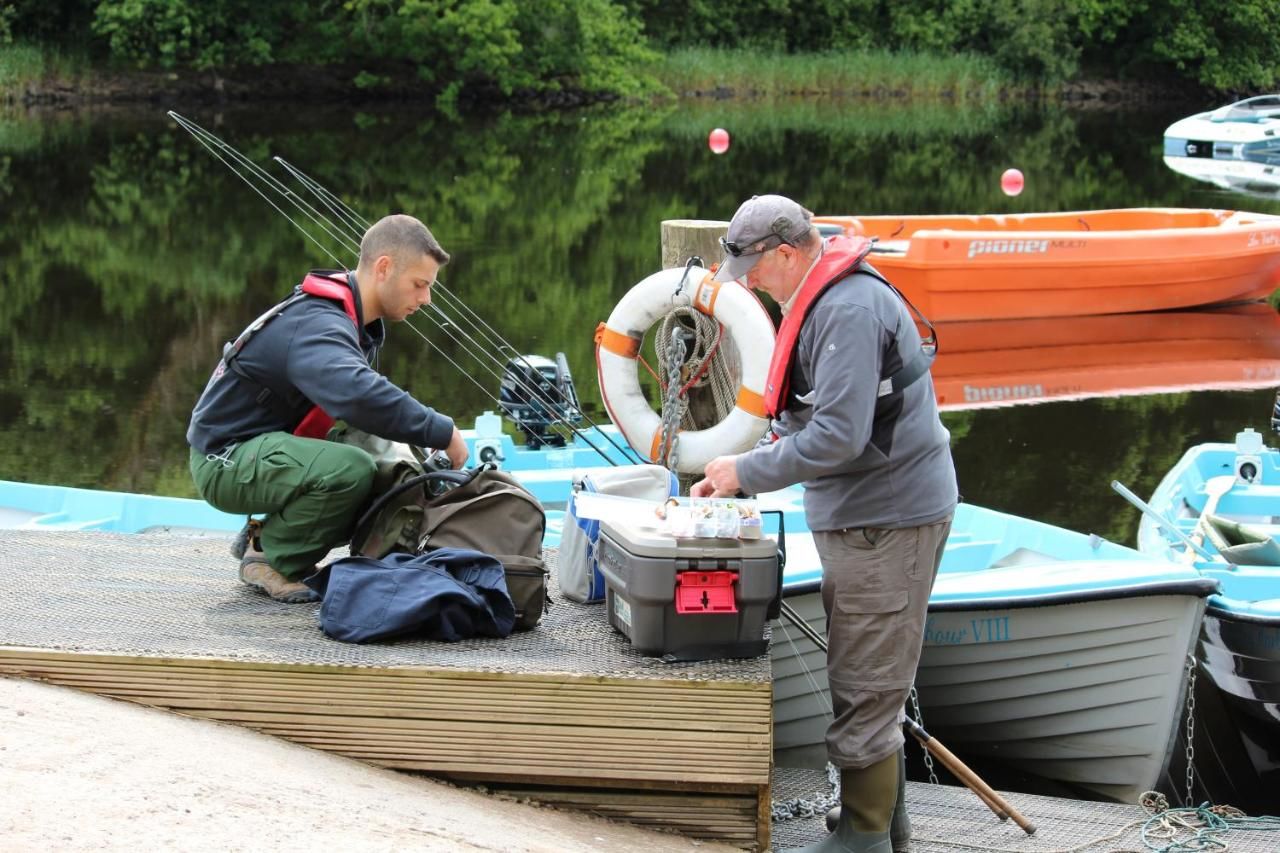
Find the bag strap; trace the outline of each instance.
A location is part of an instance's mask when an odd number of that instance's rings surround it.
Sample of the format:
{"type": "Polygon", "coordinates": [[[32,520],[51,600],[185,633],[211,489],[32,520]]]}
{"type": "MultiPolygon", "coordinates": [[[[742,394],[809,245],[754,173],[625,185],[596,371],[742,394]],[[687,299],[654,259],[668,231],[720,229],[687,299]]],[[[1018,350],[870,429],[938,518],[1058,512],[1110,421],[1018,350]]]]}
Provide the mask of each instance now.
{"type": "Polygon", "coordinates": [[[416,486],[423,486],[432,481],[450,482],[457,486],[467,485],[489,463],[467,471],[446,470],[429,472],[411,477],[388,490],[371,504],[361,516],[353,528],[352,542],[364,539],[368,527],[376,516],[391,500],[416,486]]]}

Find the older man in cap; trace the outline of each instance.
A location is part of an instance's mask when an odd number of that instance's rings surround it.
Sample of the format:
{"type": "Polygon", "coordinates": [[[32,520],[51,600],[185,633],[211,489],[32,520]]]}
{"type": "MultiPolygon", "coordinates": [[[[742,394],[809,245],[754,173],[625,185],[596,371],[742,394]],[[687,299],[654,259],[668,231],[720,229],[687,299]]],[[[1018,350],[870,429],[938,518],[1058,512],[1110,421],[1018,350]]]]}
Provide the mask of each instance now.
{"type": "Polygon", "coordinates": [[[784,315],[766,384],[766,406],[773,420],[772,432],[751,452],[713,459],[691,493],[696,496],[760,493],[803,482],[806,517],[823,567],[822,597],[828,625],[828,670],[834,716],[827,733],[828,755],[841,773],[841,808],[834,834],[801,850],[813,853],[909,850],[910,826],[904,803],[905,783],[901,716],[920,657],[927,603],[958,497],[948,433],[940,421],[929,371],[934,342],[923,342],[906,300],[866,262],[872,241],[841,236],[823,240],[812,222],[812,214],[788,197],[755,196],[739,206],[721,243],[727,255],[716,276],[721,281],[740,279],[778,301],[784,315]]]}

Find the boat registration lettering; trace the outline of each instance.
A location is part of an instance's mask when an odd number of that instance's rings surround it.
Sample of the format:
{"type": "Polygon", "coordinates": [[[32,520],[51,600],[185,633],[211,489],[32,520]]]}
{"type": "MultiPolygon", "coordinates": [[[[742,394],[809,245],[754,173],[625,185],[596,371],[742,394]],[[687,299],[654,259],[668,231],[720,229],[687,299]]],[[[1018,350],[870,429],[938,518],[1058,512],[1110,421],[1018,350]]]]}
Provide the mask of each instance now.
{"type": "Polygon", "coordinates": [[[931,616],[926,620],[924,635],[924,644],[934,646],[995,643],[1009,641],[1011,637],[1010,617],[1006,616],[968,619],[966,623],[955,623],[945,622],[937,617],[931,616]]]}
{"type": "Polygon", "coordinates": [[[979,255],[990,254],[1025,254],[1046,253],[1049,248],[1049,239],[984,239],[969,241],[968,252],[968,257],[973,258],[979,255]]]}
{"type": "Polygon", "coordinates": [[[1280,245],[1280,234],[1274,231],[1266,231],[1262,232],[1254,231],[1250,233],[1247,248],[1252,248],[1260,246],[1271,246],[1280,245]]]}

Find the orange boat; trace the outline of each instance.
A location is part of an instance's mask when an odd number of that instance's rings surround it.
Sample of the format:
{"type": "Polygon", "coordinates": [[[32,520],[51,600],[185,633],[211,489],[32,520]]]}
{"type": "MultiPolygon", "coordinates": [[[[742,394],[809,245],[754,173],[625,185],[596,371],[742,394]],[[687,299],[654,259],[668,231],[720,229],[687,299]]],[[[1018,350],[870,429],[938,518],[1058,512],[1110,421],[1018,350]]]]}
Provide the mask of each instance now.
{"type": "Polygon", "coordinates": [[[1149,208],[1020,215],[815,217],[825,231],[879,237],[871,262],[933,321],[1073,316],[1154,311],[1261,299],[1280,285],[1280,217],[1256,213],[1215,210],[1149,208]]]}
{"type": "Polygon", "coordinates": [[[1280,315],[1267,304],[1257,303],[1213,309],[1125,315],[936,323],[941,349],[931,370],[941,410],[970,409],[1054,400],[1215,389],[1253,389],[1280,386],[1280,315]]]}

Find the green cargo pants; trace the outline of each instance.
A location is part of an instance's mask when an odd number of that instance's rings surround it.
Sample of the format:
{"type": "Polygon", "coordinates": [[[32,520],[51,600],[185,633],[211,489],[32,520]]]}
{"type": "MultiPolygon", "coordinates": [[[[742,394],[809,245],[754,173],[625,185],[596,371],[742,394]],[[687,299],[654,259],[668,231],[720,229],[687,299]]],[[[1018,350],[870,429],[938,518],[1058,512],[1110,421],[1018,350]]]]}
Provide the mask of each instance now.
{"type": "Polygon", "coordinates": [[[283,432],[270,432],[240,444],[222,459],[212,459],[193,449],[190,458],[191,473],[199,493],[212,506],[227,513],[267,515],[261,530],[261,546],[271,566],[290,580],[299,580],[314,571],[315,564],[333,548],[348,542],[359,511],[364,507],[373,484],[375,468],[371,455],[359,448],[328,441],[294,436],[283,432]]]}

